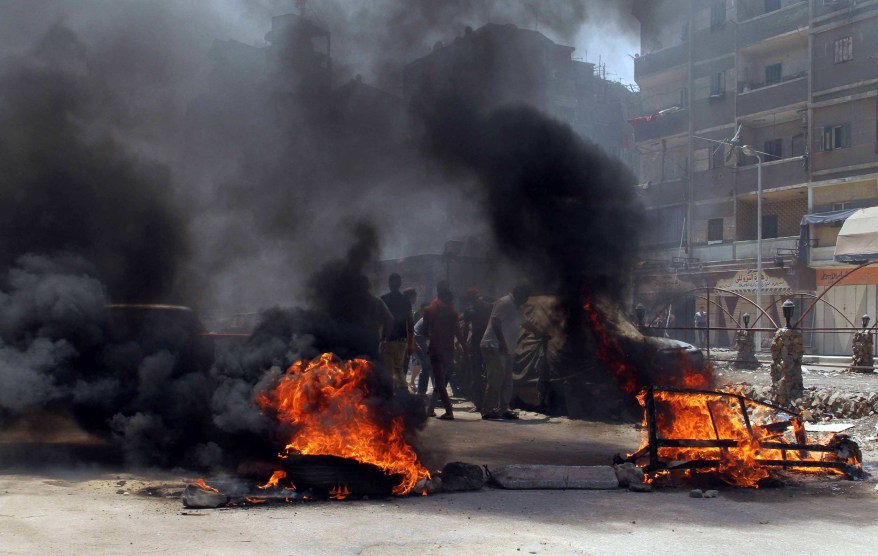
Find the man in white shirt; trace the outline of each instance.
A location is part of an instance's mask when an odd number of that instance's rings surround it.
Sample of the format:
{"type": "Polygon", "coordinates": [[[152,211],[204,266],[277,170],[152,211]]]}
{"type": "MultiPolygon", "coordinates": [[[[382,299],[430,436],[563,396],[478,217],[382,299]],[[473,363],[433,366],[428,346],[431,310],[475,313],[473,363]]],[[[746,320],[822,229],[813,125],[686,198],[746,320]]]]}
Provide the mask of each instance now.
{"type": "Polygon", "coordinates": [[[513,359],[520,333],[523,318],[522,307],[530,297],[530,287],[526,285],[518,285],[510,293],[497,300],[494,304],[488,326],[480,344],[486,369],[487,381],[484,399],[481,405],[482,419],[517,419],[518,415],[510,410],[509,405],[512,397],[513,359]]]}

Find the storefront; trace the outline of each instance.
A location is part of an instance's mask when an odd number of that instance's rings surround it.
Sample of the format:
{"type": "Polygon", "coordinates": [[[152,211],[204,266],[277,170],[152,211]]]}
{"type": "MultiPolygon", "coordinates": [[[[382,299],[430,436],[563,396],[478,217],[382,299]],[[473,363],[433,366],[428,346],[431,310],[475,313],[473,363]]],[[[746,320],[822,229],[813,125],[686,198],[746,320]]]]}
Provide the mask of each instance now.
{"type": "MultiPolygon", "coordinates": [[[[816,269],[817,296],[823,294],[824,303],[818,303],[814,309],[815,317],[815,326],[821,328],[842,328],[860,325],[862,315],[868,314],[874,324],[878,308],[878,267],[870,266],[857,269],[853,267],[833,267],[816,269]]],[[[818,353],[829,355],[850,355],[851,334],[843,333],[826,333],[817,335],[814,346],[818,353]]]]}

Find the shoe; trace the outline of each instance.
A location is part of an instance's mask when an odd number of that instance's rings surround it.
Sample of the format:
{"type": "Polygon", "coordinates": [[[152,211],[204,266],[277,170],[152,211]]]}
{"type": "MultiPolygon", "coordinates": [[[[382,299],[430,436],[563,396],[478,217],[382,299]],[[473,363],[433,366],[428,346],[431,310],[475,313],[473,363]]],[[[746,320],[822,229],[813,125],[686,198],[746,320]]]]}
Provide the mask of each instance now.
{"type": "Polygon", "coordinates": [[[515,420],[519,419],[519,415],[516,413],[512,411],[506,411],[501,414],[500,417],[505,420],[515,420]]]}
{"type": "Polygon", "coordinates": [[[436,417],[437,415],[434,410],[430,410],[427,414],[428,417],[436,417]]]}
{"type": "Polygon", "coordinates": [[[489,413],[483,414],[481,418],[484,420],[498,420],[502,417],[496,413],[490,412],[492,413],[489,413]]]}
{"type": "Polygon", "coordinates": [[[445,413],[437,418],[440,420],[454,420],[454,415],[450,412],[445,412],[445,413]]]}

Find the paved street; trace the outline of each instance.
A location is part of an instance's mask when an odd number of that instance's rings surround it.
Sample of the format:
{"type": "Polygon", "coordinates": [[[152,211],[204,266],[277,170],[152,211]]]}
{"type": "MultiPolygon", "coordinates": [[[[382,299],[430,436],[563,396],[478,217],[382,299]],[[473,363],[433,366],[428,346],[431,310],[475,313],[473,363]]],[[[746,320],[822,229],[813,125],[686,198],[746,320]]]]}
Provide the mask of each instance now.
{"type": "MultiPolygon", "coordinates": [[[[309,503],[281,506],[186,511],[175,494],[194,476],[151,473],[127,474],[103,467],[82,465],[78,468],[6,469],[0,477],[0,554],[64,553],[69,554],[157,553],[200,554],[243,554],[247,553],[404,555],[411,554],[737,554],[750,552],[786,554],[871,554],[878,531],[875,484],[813,478],[773,490],[722,489],[717,499],[692,499],[686,489],[666,489],[647,494],[616,491],[509,491],[487,488],[477,492],[389,499],[309,503]]],[[[581,422],[527,415],[517,423],[481,421],[463,411],[455,422],[432,420],[423,435],[430,460],[459,460],[496,465],[514,463],[606,464],[614,452],[636,447],[640,434],[630,425],[581,422]]]]}

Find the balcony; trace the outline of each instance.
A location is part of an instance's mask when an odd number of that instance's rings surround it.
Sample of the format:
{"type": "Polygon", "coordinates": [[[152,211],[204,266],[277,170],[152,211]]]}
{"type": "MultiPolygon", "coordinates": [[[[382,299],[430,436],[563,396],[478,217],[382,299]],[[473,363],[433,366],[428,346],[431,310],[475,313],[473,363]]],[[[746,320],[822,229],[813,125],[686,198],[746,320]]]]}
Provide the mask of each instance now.
{"type": "Polygon", "coordinates": [[[682,43],[677,45],[643,55],[635,59],[635,80],[638,81],[641,77],[655,73],[684,64],[688,62],[688,43],[682,43]]]}
{"type": "Polygon", "coordinates": [[[641,123],[634,127],[636,143],[675,135],[688,133],[688,110],[683,110],[662,116],[654,121],[641,123]]]}
{"type": "Polygon", "coordinates": [[[639,196],[645,207],[650,207],[685,201],[687,199],[688,187],[688,180],[684,179],[675,179],[657,183],[650,183],[648,187],[640,191],[639,196]]]}
{"type": "Polygon", "coordinates": [[[734,246],[731,242],[709,245],[693,246],[691,250],[692,256],[705,263],[724,261],[731,261],[735,259],[734,246]]]}
{"type": "MultiPolygon", "coordinates": [[[[807,181],[807,175],[802,166],[801,156],[777,161],[765,162],[762,166],[762,191],[788,186],[801,184],[807,181]]],[[[743,195],[757,191],[757,164],[739,167],[737,171],[737,195],[743,195]]]]}
{"type": "MultiPolygon", "coordinates": [[[[799,236],[792,236],[788,237],[762,239],[762,254],[763,262],[772,260],[778,249],[798,249],[799,236]]],[[[757,259],[757,240],[734,241],[734,248],[735,258],[739,260],[744,259],[757,259]]]]}
{"type": "Polygon", "coordinates": [[[737,113],[739,117],[765,112],[793,104],[807,102],[807,75],[797,75],[786,78],[781,83],[755,88],[752,84],[741,83],[739,87],[741,91],[737,97],[737,113]]]}
{"type": "Polygon", "coordinates": [[[795,31],[809,28],[808,2],[803,1],[778,10],[767,13],[745,21],[739,22],[737,31],[738,35],[738,47],[743,48],[776,36],[795,31]]]}

